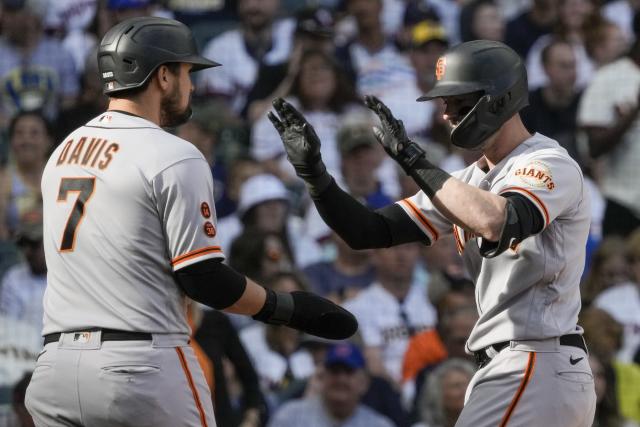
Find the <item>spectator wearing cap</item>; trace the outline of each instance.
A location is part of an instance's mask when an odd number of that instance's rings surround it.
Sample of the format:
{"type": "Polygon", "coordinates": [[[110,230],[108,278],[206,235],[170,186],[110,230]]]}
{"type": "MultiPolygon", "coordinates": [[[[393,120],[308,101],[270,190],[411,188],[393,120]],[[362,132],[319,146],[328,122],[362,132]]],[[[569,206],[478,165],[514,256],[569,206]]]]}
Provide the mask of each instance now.
{"type": "Polygon", "coordinates": [[[319,395],[302,399],[297,399],[284,404],[275,414],[269,423],[269,427],[389,427],[393,425],[388,419],[365,406],[360,401],[367,388],[367,377],[365,371],[365,361],[361,351],[352,343],[339,343],[329,348],[324,361],[324,368],[321,374],[321,385],[319,395]]]}
{"type": "MultiPolygon", "coordinates": [[[[294,82],[299,71],[302,55],[306,50],[319,50],[331,55],[335,49],[334,38],[334,28],[335,24],[332,12],[328,8],[318,7],[311,7],[299,10],[296,15],[296,24],[293,36],[293,45],[291,54],[286,61],[275,64],[260,64],[255,82],[248,94],[244,112],[249,122],[253,123],[265,113],[271,106],[271,101],[277,97],[287,96],[291,91],[294,82]]],[[[353,81],[353,70],[345,70],[345,74],[353,81]]]]}
{"type": "Polygon", "coordinates": [[[247,179],[241,186],[238,206],[235,214],[221,219],[218,223],[217,232],[219,236],[221,246],[229,248],[232,241],[244,230],[256,230],[279,234],[286,245],[292,249],[294,259],[298,267],[303,267],[318,260],[321,255],[320,249],[316,243],[305,234],[300,218],[291,215],[289,194],[283,183],[276,176],[269,174],[258,174],[247,179]]]}
{"type": "Polygon", "coordinates": [[[506,28],[505,39],[505,43],[518,53],[522,58],[526,58],[530,48],[538,38],[551,32],[556,21],[557,17],[557,0],[534,0],[530,8],[526,10],[508,22],[506,28]]]}
{"type": "MultiPolygon", "coordinates": [[[[436,65],[438,58],[444,54],[449,45],[448,37],[443,26],[437,22],[432,20],[425,20],[418,23],[411,28],[410,35],[410,57],[411,63],[416,72],[416,84],[420,92],[424,94],[431,90],[436,83],[435,72],[436,65]]],[[[432,105],[426,102],[423,104],[432,105]]]]}
{"type": "Polygon", "coordinates": [[[47,2],[43,0],[2,0],[0,48],[0,92],[2,101],[0,103],[0,123],[5,124],[10,117],[20,110],[43,110],[49,119],[54,119],[58,114],[60,108],[67,108],[74,104],[79,91],[79,77],[71,55],[58,40],[45,35],[42,21],[46,12],[47,2]]]}
{"type": "Polygon", "coordinates": [[[241,115],[247,101],[247,95],[255,83],[260,64],[276,64],[285,62],[291,53],[292,39],[295,23],[293,19],[287,18],[280,20],[276,19],[280,4],[280,0],[238,0],[236,5],[241,26],[222,33],[209,41],[202,52],[205,57],[213,59],[223,65],[213,73],[204,70],[196,85],[199,93],[221,97],[236,114],[241,115]]]}

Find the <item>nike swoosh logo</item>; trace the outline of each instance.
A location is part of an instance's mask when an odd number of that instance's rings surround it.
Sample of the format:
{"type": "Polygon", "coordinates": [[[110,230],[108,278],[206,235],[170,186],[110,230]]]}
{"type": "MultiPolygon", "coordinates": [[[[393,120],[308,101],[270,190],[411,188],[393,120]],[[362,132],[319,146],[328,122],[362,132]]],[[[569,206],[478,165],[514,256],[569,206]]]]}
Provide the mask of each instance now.
{"type": "Polygon", "coordinates": [[[572,356],[570,356],[570,363],[571,365],[575,365],[579,362],[584,359],[584,357],[580,357],[574,360],[572,356]]]}

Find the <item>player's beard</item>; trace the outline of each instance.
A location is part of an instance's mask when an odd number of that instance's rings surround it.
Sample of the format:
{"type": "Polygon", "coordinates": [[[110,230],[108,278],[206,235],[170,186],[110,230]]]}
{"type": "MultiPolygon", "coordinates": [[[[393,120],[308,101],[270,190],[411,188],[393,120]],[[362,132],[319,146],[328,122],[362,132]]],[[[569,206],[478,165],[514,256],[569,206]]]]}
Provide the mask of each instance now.
{"type": "Polygon", "coordinates": [[[170,127],[168,128],[176,127],[185,123],[189,120],[192,115],[192,110],[190,105],[191,101],[191,97],[189,94],[189,101],[186,108],[182,110],[179,108],[181,96],[178,85],[176,84],[171,92],[161,100],[161,112],[160,123],[161,127],[170,127]]]}

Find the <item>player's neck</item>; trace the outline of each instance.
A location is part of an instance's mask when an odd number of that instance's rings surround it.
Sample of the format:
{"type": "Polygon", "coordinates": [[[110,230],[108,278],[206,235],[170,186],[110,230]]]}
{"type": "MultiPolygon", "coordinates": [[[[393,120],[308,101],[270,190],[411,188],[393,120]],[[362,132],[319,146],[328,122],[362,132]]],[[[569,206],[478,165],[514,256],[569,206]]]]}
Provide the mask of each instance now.
{"type": "Polygon", "coordinates": [[[150,102],[142,102],[142,99],[111,98],[108,106],[108,110],[116,110],[132,114],[150,121],[159,126],[160,124],[160,109],[149,109],[149,105],[157,105],[150,102]]]}
{"type": "Polygon", "coordinates": [[[520,117],[517,113],[503,125],[498,132],[491,137],[492,140],[488,143],[484,150],[484,155],[490,170],[523,142],[532,136],[522,122],[520,117]]]}

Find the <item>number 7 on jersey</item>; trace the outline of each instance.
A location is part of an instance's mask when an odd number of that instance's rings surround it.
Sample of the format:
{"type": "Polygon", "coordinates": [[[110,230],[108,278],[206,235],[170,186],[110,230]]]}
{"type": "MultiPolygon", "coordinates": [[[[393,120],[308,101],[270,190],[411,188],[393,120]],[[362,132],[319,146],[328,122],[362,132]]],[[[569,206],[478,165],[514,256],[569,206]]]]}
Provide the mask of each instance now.
{"type": "Polygon", "coordinates": [[[70,252],[74,250],[75,241],[77,229],[84,215],[85,207],[92,195],[95,187],[95,177],[83,178],[62,178],[60,184],[57,201],[62,202],[67,201],[67,196],[69,192],[79,192],[78,196],[67,220],[63,233],[60,249],[61,252],[70,252]]]}

